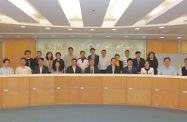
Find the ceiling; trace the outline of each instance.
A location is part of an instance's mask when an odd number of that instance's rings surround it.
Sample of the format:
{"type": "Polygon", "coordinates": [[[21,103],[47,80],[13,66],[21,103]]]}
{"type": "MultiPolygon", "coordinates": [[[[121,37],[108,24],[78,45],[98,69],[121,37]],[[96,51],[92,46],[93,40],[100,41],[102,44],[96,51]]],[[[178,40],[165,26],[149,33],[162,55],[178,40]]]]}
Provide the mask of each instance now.
{"type": "Polygon", "coordinates": [[[1,0],[0,9],[0,38],[49,38],[68,39],[66,38],[85,39],[95,38],[102,39],[102,38],[121,39],[187,39],[187,0],[1,0]]]}

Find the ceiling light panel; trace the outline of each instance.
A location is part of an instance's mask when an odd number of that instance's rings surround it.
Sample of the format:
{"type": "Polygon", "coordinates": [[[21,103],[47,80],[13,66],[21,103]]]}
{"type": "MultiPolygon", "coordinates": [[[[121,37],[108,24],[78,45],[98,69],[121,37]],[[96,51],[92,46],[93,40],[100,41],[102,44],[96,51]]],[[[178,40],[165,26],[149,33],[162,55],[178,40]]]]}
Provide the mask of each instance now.
{"type": "Polygon", "coordinates": [[[81,11],[80,2],[79,0],[58,0],[59,3],[67,18],[72,28],[73,27],[83,27],[82,15],[81,11]]]}
{"type": "Polygon", "coordinates": [[[129,6],[133,0],[111,0],[109,4],[109,6],[106,13],[102,26],[103,27],[114,27],[114,26],[120,18],[122,15],[126,10],[129,6]]]}

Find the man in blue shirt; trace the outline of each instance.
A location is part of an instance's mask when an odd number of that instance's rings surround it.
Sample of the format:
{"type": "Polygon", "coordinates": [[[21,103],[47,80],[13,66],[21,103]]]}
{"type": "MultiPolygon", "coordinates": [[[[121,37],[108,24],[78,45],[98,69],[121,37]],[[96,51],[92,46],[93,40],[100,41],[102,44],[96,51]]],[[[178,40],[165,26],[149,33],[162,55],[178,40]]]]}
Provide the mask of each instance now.
{"type": "Polygon", "coordinates": [[[14,74],[14,72],[13,68],[10,67],[10,60],[7,58],[6,57],[3,61],[3,65],[5,65],[1,68],[0,69],[0,74],[8,75],[9,74],[14,74]]]}
{"type": "Polygon", "coordinates": [[[166,57],[165,59],[164,57],[163,63],[164,61],[164,65],[160,67],[159,67],[158,71],[158,75],[171,75],[176,76],[177,75],[176,68],[172,66],[170,66],[170,61],[172,60],[168,57],[166,57]]]}

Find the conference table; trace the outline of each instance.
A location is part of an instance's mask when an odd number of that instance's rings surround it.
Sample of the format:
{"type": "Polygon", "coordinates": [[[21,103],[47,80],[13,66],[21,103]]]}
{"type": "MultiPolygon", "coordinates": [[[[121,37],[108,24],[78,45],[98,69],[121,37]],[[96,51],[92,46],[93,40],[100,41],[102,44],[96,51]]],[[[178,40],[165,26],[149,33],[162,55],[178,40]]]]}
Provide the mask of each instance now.
{"type": "Polygon", "coordinates": [[[11,108],[31,106],[53,105],[56,104],[106,104],[125,105],[148,106],[164,108],[178,109],[183,110],[187,110],[187,77],[177,76],[168,76],[146,75],[136,75],[114,74],[34,74],[30,75],[0,75],[0,108],[11,108]]]}

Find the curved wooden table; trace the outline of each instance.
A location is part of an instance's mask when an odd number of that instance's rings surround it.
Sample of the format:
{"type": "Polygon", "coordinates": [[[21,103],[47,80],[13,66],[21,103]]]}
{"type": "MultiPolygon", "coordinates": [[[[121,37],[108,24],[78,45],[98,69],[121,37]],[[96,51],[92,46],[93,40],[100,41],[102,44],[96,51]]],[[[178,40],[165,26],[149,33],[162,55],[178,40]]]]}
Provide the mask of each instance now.
{"type": "Polygon", "coordinates": [[[84,74],[79,75],[75,74],[63,74],[59,75],[47,74],[48,75],[42,74],[44,75],[10,75],[0,76],[0,108],[9,108],[29,106],[36,106],[56,104],[123,104],[143,106],[151,106],[156,107],[176,109],[187,110],[187,77],[173,76],[158,76],[136,75],[106,75],[100,74],[96,75],[84,74]]]}

